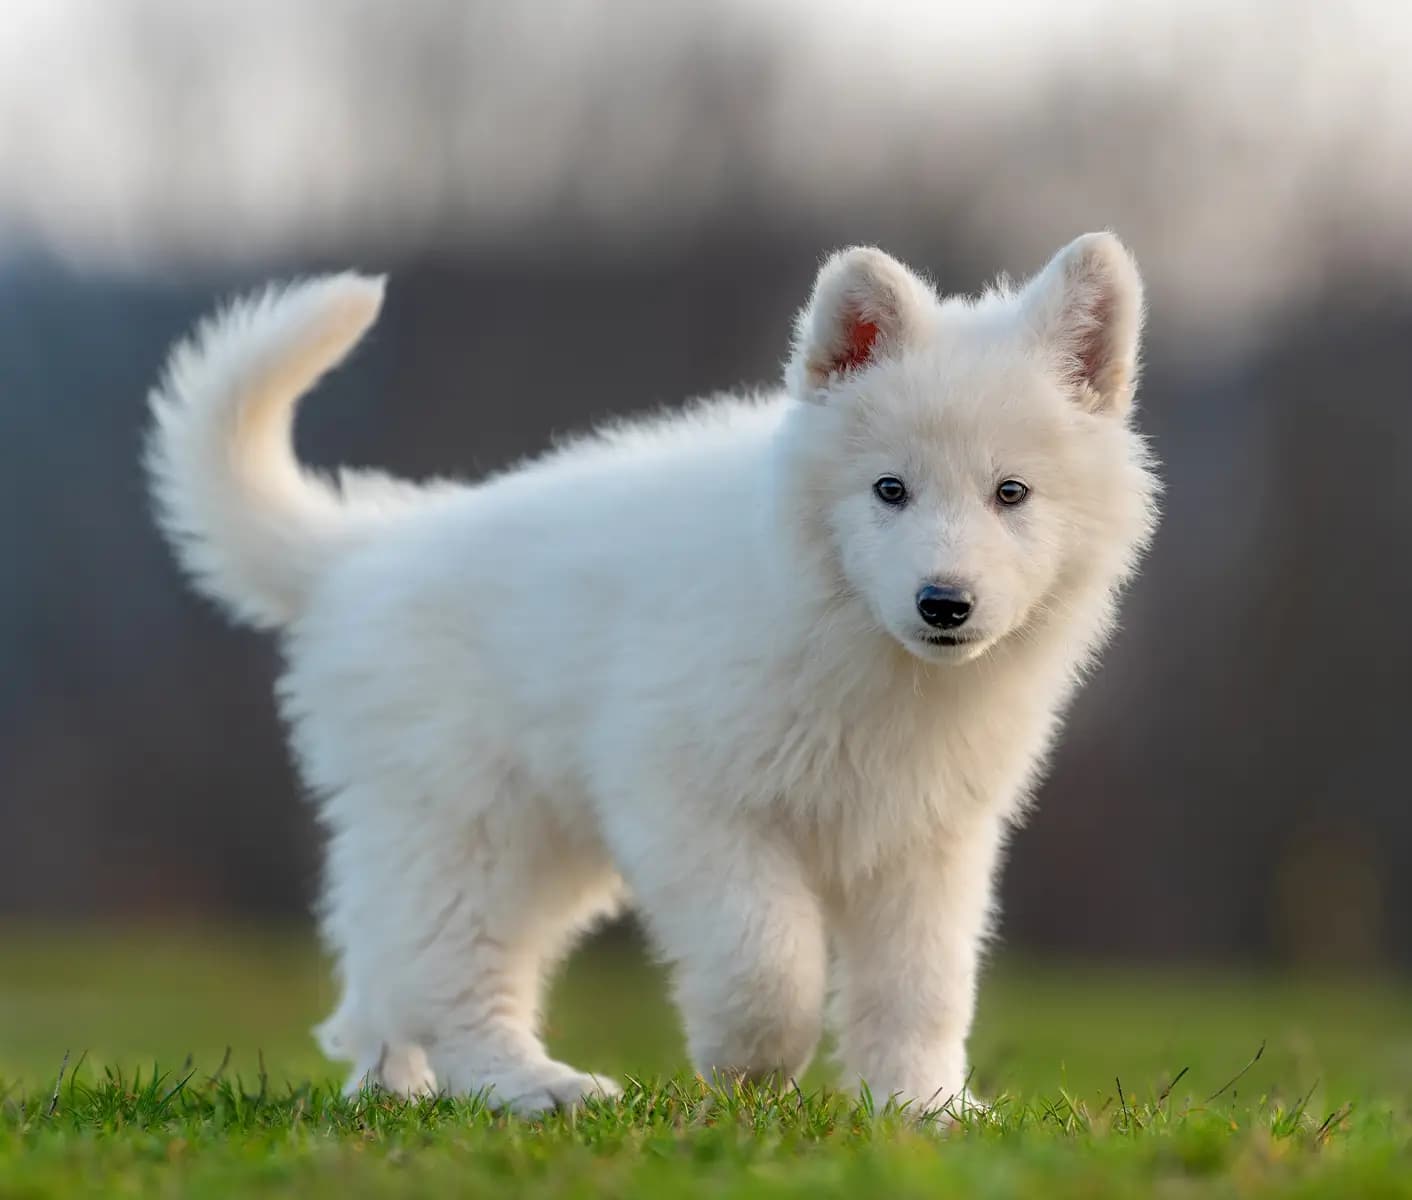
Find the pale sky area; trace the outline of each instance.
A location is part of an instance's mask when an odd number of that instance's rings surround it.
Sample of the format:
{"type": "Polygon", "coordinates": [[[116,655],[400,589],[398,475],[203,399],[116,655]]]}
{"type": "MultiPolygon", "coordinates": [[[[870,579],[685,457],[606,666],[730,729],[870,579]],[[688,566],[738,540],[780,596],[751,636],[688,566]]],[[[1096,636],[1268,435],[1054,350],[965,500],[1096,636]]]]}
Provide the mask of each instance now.
{"type": "Polygon", "coordinates": [[[1073,232],[1108,224],[1139,246],[1146,269],[1198,321],[1255,323],[1325,271],[1355,271],[1401,284],[1412,272],[1412,6],[1388,2],[1114,3],[1108,0],[861,4],[853,0],[737,0],[689,8],[637,0],[488,6],[452,0],[240,0],[8,0],[0,9],[0,248],[39,247],[84,267],[141,271],[163,264],[336,252],[344,244],[475,246],[526,237],[616,243],[678,237],[725,208],[756,214],[761,221],[844,223],[852,214],[911,227],[934,216],[1023,270],[1073,232]]]}

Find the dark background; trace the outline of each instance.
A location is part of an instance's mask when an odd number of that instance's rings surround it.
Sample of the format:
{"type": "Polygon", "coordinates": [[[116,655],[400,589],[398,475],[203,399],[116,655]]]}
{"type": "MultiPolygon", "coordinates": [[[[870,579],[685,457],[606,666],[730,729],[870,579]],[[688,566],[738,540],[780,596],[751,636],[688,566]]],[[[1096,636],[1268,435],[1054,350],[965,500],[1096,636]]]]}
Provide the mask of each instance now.
{"type": "Polygon", "coordinates": [[[0,915],[35,917],[298,917],[316,877],[317,838],[290,771],[269,693],[277,658],[267,639],[231,629],[186,593],[148,518],[137,462],[146,394],[169,342],[217,298],[271,277],[348,264],[392,273],[386,312],[370,341],[304,410],[298,437],[313,461],[383,465],[411,475],[484,472],[603,416],[778,377],[791,319],[824,252],[841,244],[875,240],[953,290],[973,290],[1001,269],[1024,275],[1076,233],[1110,226],[1131,244],[1149,279],[1151,310],[1141,419],[1165,465],[1167,517],[1115,643],[1077,706],[1034,819],[1016,841],[1005,883],[1005,939],[1026,948],[1090,955],[1340,964],[1412,963],[1412,806],[1405,765],[1412,707],[1412,413],[1412,20],[1393,4],[1037,4],[754,4],[212,3],[10,0],[0,17],[0,759],[0,915]]]}

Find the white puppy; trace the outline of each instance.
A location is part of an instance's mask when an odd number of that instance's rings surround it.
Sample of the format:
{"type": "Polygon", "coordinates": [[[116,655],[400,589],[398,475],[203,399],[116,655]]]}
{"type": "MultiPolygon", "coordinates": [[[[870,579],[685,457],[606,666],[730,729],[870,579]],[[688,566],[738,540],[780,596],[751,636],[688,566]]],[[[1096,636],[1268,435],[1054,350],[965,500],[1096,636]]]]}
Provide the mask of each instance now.
{"type": "Polygon", "coordinates": [[[1137,268],[1113,236],[1080,237],[1023,288],[947,299],[880,250],[855,247],[829,258],[799,319],[782,393],[707,402],[679,415],[613,427],[479,484],[412,485],[361,471],[323,478],[297,464],[289,441],[296,400],[349,352],[378,315],[383,283],[349,274],[302,283],[232,305],[175,350],[157,392],[148,462],[159,519],[196,586],[244,622],[281,631],[288,666],[278,694],[329,838],[322,924],[345,984],[342,1004],[320,1032],[327,1051],[398,1092],[490,1090],[490,1102],[527,1114],[616,1088],[547,1056],[536,1026],[543,978],[577,933],[631,894],[674,979],[693,1059],[703,1073],[797,1076],[816,1048],[832,961],[840,1051],[848,1079],[922,1108],[959,1096],[996,865],[1079,678],[1113,625],[1116,598],[1154,527],[1156,479],[1131,417],[1143,303],[1137,268]]]}

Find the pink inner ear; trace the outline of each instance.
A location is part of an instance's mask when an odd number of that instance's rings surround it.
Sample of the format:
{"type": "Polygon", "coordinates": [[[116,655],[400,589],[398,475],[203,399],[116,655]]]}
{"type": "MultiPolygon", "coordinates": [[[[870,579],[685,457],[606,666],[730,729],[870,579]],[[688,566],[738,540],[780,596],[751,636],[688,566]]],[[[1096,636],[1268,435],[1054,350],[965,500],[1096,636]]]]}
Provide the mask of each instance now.
{"type": "Polygon", "coordinates": [[[863,320],[857,320],[849,328],[847,345],[836,361],[836,369],[843,370],[857,368],[867,364],[871,360],[879,332],[878,325],[874,322],[863,320]]]}
{"type": "Polygon", "coordinates": [[[1099,384],[1098,375],[1106,367],[1108,354],[1107,331],[1112,315],[1112,302],[1109,296],[1099,296],[1093,303],[1090,315],[1093,325],[1087,330],[1078,352],[1082,380],[1092,386],[1099,384]]]}

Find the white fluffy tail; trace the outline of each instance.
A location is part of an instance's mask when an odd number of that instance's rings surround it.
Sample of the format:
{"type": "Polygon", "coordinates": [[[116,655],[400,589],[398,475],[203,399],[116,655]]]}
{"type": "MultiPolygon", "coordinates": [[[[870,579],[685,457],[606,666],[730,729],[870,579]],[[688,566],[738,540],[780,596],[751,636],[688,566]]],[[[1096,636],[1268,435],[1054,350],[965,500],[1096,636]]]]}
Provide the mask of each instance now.
{"type": "Polygon", "coordinates": [[[171,352],[161,384],[149,396],[154,419],[145,456],[158,521],[195,586],[238,619],[259,627],[281,627],[299,615],[314,581],[360,526],[335,482],[302,468],[294,456],[291,437],[297,399],[349,353],[377,317],[383,297],[383,280],[345,274],[300,283],[239,301],[207,320],[171,352]]]}

